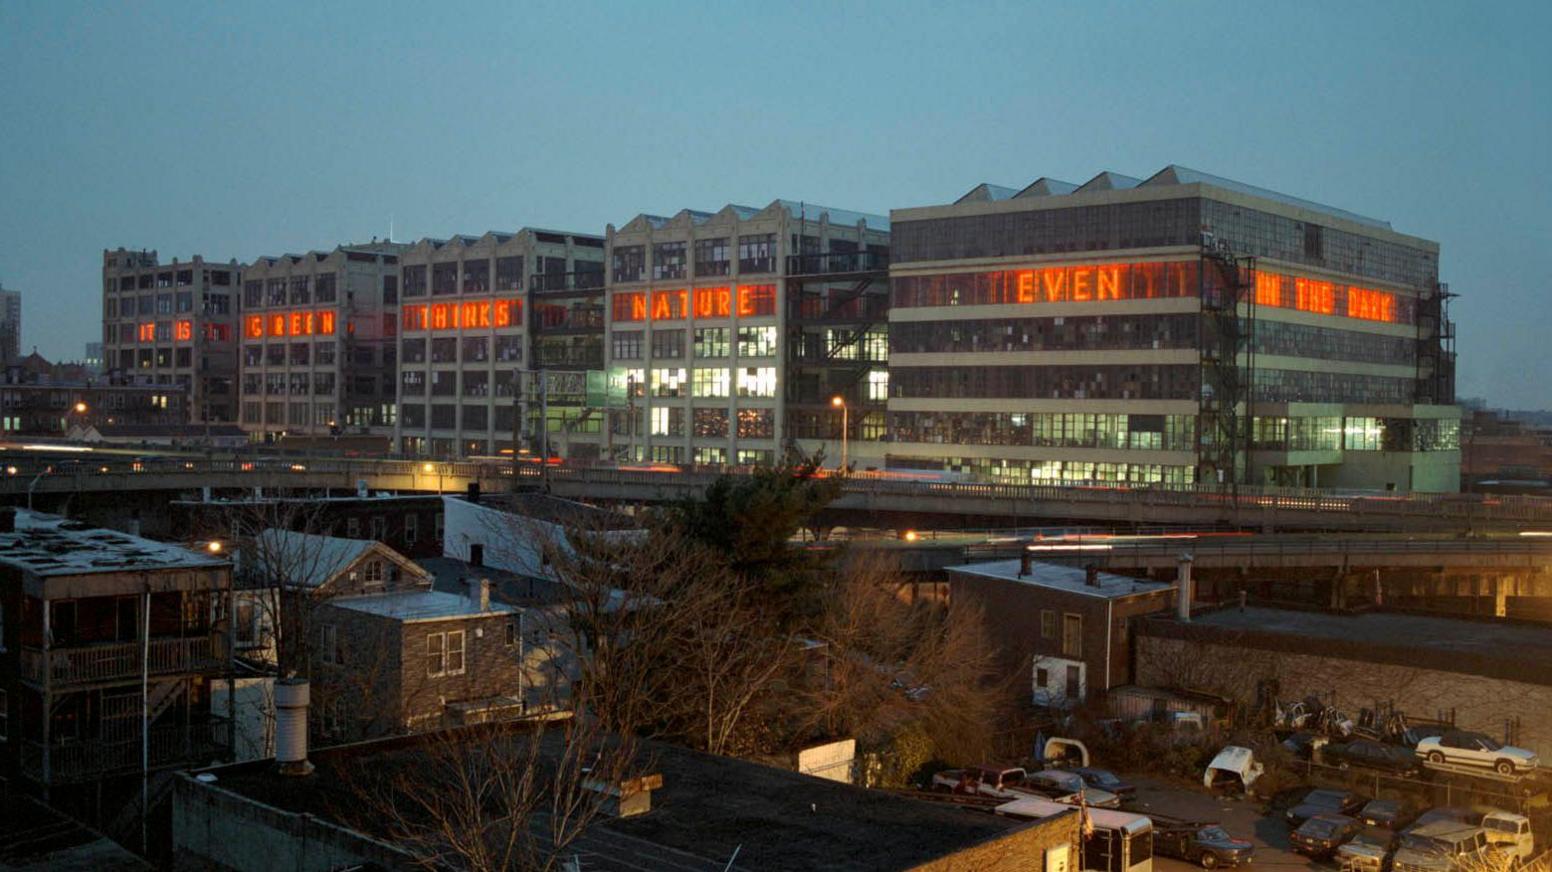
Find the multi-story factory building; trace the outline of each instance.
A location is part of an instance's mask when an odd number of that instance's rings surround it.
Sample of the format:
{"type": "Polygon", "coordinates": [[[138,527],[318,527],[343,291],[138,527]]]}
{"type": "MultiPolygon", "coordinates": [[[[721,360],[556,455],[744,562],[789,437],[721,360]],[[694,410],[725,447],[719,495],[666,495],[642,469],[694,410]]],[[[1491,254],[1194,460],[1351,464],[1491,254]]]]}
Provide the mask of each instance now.
{"type": "Polygon", "coordinates": [[[1438,244],[1396,232],[1387,223],[1172,165],[1145,180],[1104,172],[1081,186],[1043,178],[1019,191],[982,184],[951,205],[895,210],[891,272],[889,465],[944,470],[992,481],[1181,485],[1235,483],[1437,491],[1458,489],[1459,413],[1454,403],[1453,332],[1444,306],[1449,294],[1438,280],[1438,244]]]}
{"type": "Polygon", "coordinates": [[[187,393],[190,422],[228,422],[236,420],[238,286],[242,269],[235,260],[224,264],[209,262],[197,255],[188,261],[160,265],[156,251],[120,249],[103,252],[103,368],[113,379],[139,384],[181,386],[187,393]]]}
{"type": "Polygon", "coordinates": [[[714,213],[685,210],[670,218],[642,214],[608,233],[609,254],[607,363],[613,404],[606,444],[611,457],[675,463],[752,465],[773,463],[789,441],[809,450],[824,446],[836,460],[843,421],[850,426],[851,452],[861,461],[867,443],[882,438],[888,375],[886,325],[889,219],[777,199],[763,209],[730,205],[714,213]]]}
{"type": "Polygon", "coordinates": [[[245,271],[242,284],[241,426],[255,441],[273,441],[285,435],[312,436],[346,433],[391,433],[396,418],[395,387],[399,286],[399,255],[409,246],[377,241],[323,251],[258,258],[245,271]]]}
{"type": "Polygon", "coordinates": [[[493,455],[537,446],[539,410],[549,411],[550,448],[556,453],[577,457],[596,456],[603,410],[587,410],[583,396],[587,370],[601,371],[603,330],[602,296],[603,239],[596,236],[524,228],[516,232],[421,240],[403,254],[398,393],[400,412],[395,442],[402,452],[443,457],[493,455]],[[571,369],[581,374],[571,380],[584,387],[574,390],[567,383],[571,369]],[[543,398],[536,370],[547,370],[543,398]]]}

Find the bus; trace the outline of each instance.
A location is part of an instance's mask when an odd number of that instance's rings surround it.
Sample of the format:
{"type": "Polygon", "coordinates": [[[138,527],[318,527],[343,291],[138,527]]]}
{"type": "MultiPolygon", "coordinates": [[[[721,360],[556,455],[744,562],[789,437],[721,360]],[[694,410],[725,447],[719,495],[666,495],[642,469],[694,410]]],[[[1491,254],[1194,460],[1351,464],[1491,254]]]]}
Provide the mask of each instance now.
{"type": "MultiPolygon", "coordinates": [[[[1152,872],[1153,844],[1153,825],[1150,818],[1128,812],[1088,807],[1084,810],[1092,824],[1092,833],[1082,840],[1080,869],[1084,872],[1152,872]]],[[[993,812],[1003,816],[1027,820],[1039,820],[1075,810],[1075,806],[1046,799],[1032,797],[1014,800],[997,806],[993,812]]]]}

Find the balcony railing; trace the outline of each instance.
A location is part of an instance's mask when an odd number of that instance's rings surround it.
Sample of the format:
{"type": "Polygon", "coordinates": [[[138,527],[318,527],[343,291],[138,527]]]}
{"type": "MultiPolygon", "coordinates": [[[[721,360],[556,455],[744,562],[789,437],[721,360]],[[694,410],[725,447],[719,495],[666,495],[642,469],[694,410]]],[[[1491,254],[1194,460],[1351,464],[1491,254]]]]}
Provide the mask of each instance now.
{"type": "MultiPolygon", "coordinates": [[[[151,727],[147,749],[143,749],[137,724],[132,735],[110,741],[91,739],[57,742],[47,748],[48,754],[46,780],[50,783],[90,780],[120,772],[140,770],[144,751],[148,751],[149,765],[152,769],[214,761],[226,752],[228,733],[225,718],[210,717],[198,724],[151,727]]],[[[34,780],[45,781],[45,745],[36,741],[23,741],[20,758],[22,771],[34,780]]]]}
{"type": "Polygon", "coordinates": [[[146,651],[149,655],[144,671],[142,667],[143,644],[139,642],[97,644],[55,648],[47,650],[25,647],[21,651],[21,669],[23,678],[36,684],[56,687],[130,679],[142,674],[161,675],[203,671],[220,665],[214,654],[210,635],[190,638],[152,639],[146,651]]]}

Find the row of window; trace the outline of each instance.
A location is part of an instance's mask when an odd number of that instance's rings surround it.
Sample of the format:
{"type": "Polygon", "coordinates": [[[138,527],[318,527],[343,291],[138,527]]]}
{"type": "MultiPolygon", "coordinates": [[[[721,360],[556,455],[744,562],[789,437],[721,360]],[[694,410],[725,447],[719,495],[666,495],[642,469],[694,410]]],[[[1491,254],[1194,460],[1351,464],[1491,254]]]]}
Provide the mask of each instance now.
{"type": "Polygon", "coordinates": [[[1254,326],[1254,348],[1256,353],[1299,357],[1411,366],[1415,365],[1417,342],[1414,338],[1381,335],[1359,331],[1342,330],[1258,319],[1254,326]]]}
{"type": "Polygon", "coordinates": [[[516,397],[519,375],[514,369],[495,370],[494,377],[487,371],[434,371],[429,373],[416,370],[403,370],[400,375],[401,393],[406,396],[421,396],[429,393],[434,396],[499,397],[516,397]]]}
{"type": "Polygon", "coordinates": [[[273,395],[300,395],[311,394],[332,396],[335,392],[337,381],[334,373],[289,373],[273,373],[262,375],[255,373],[246,373],[242,376],[241,385],[242,394],[249,396],[264,394],[273,395]]]}
{"type": "Polygon", "coordinates": [[[335,273],[271,278],[266,280],[248,280],[243,283],[243,305],[245,309],[316,303],[334,303],[337,299],[338,279],[335,273]]]}
{"type": "MultiPolygon", "coordinates": [[[[768,357],[777,355],[777,330],[775,326],[738,327],[736,347],[739,357],[768,357]]],[[[726,327],[694,328],[692,349],[695,357],[711,359],[728,357],[731,346],[732,329],[726,327]]],[[[681,329],[657,329],[652,331],[651,358],[680,358],[684,356],[686,331],[681,329]]],[[[611,358],[617,360],[634,360],[642,358],[644,347],[644,330],[616,330],[611,332],[611,358]]]]}
{"type": "Polygon", "coordinates": [[[436,337],[429,341],[429,347],[426,338],[404,338],[401,344],[403,361],[407,364],[418,363],[450,363],[519,362],[523,359],[523,335],[494,336],[436,337]]]}
{"type": "Polygon", "coordinates": [[[693,368],[615,369],[610,372],[611,391],[628,397],[681,398],[725,398],[734,395],[730,389],[736,379],[736,396],[751,398],[776,398],[779,381],[777,368],[772,366],[731,368],[693,368]]]}
{"type": "MultiPolygon", "coordinates": [[[[300,342],[287,343],[273,342],[266,345],[254,344],[245,345],[243,349],[243,362],[245,366],[262,366],[306,365],[329,366],[336,364],[338,345],[333,341],[321,341],[316,343],[300,342]]],[[[359,364],[364,357],[364,365],[372,365],[371,347],[356,347],[355,352],[359,364]]],[[[391,365],[393,350],[384,348],[385,364],[391,365]]]]}
{"type": "MultiPolygon", "coordinates": [[[[771,234],[739,235],[737,243],[738,273],[776,273],[777,235],[771,234]]],[[[653,280],[676,280],[690,277],[687,245],[684,240],[653,244],[651,276],[653,280]]],[[[730,274],[731,264],[729,237],[695,240],[693,276],[725,276],[730,274]]],[[[611,262],[612,282],[641,282],[646,274],[646,247],[641,244],[614,247],[611,262]]]]}
{"type": "MultiPolygon", "coordinates": [[[[446,261],[429,264],[404,265],[401,272],[403,295],[407,298],[434,296],[520,291],[524,289],[524,256],[505,256],[501,257],[446,261]]],[[[546,286],[563,286],[562,282],[554,281],[574,270],[577,274],[598,275],[597,279],[577,278],[576,287],[602,287],[603,264],[597,261],[577,260],[569,262],[565,257],[538,256],[533,264],[536,275],[553,278],[546,286]]]]}
{"type": "Polygon", "coordinates": [[[1412,402],[1416,387],[1416,379],[1377,376],[1368,374],[1333,373],[1257,368],[1253,374],[1253,399],[1257,402],[1341,403],[1400,404],[1412,402]]]}
{"type": "MultiPolygon", "coordinates": [[[[179,269],[143,273],[136,275],[124,275],[114,278],[105,279],[105,291],[111,294],[116,290],[120,292],[148,289],[168,288],[189,286],[194,284],[194,273],[192,269],[179,269]]],[[[227,270],[203,270],[203,277],[205,286],[230,286],[232,282],[232,273],[227,270]]]]}
{"type": "Polygon", "coordinates": [[[896,367],[891,372],[893,397],[902,398],[1108,399],[1197,399],[1201,373],[1197,365],[1075,365],[1071,366],[1008,366],[896,367]]]}
{"type": "Polygon", "coordinates": [[[893,441],[962,445],[990,445],[1186,451],[1195,450],[1195,417],[1187,415],[1161,415],[1061,413],[897,412],[889,415],[889,430],[893,441]]]}
{"type": "Polygon", "coordinates": [[[724,439],[734,434],[738,439],[770,439],[775,437],[775,412],[771,409],[738,409],[731,412],[725,407],[709,408],[704,407],[658,406],[647,410],[645,434],[641,428],[643,415],[615,415],[610,423],[615,435],[629,439],[646,435],[650,436],[712,438],[724,439]]]}
{"type": "MultiPolygon", "coordinates": [[[[104,300],[104,319],[124,317],[191,313],[195,311],[195,297],[192,291],[169,294],[147,295],[120,300],[112,296],[104,300]]],[[[204,294],[202,300],[202,312],[208,315],[225,315],[231,313],[231,300],[227,294],[204,294]]]]}
{"type": "Polygon", "coordinates": [[[325,427],[343,426],[358,427],[393,427],[398,419],[398,404],[391,402],[353,405],[345,409],[342,419],[334,403],[313,403],[298,401],[246,400],[240,404],[240,419],[243,424],[262,425],[276,428],[325,427]]]}
{"type": "Polygon", "coordinates": [[[1107,483],[1137,485],[1183,485],[1195,483],[1196,478],[1195,466],[1124,462],[1101,462],[1062,460],[1026,460],[995,458],[888,455],[887,464],[890,468],[917,469],[958,472],[978,481],[1013,484],[1107,483]]]}
{"type": "Polygon", "coordinates": [[[1195,348],[1198,342],[1198,315],[1186,313],[1162,315],[1090,316],[1008,319],[984,319],[942,322],[898,322],[891,325],[889,335],[890,351],[898,353],[1017,352],[1047,350],[1195,348]]]}

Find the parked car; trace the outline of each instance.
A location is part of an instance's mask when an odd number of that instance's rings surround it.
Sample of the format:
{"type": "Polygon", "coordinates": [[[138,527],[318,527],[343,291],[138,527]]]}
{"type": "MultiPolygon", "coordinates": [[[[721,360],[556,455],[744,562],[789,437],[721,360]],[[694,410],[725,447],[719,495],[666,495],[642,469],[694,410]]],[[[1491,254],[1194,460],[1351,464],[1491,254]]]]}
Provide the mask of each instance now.
{"type": "Polygon", "coordinates": [[[1030,797],[1040,797],[1073,802],[1077,802],[1076,792],[1058,790],[1044,784],[1031,784],[1026,771],[1020,767],[967,767],[962,769],[951,769],[936,773],[933,777],[931,787],[935,790],[950,791],[963,794],[979,795],[1008,800],[1030,797]]]}
{"type": "Polygon", "coordinates": [[[1295,804],[1284,813],[1285,820],[1293,827],[1298,827],[1311,817],[1320,814],[1350,816],[1363,806],[1367,799],[1350,791],[1326,789],[1314,789],[1309,791],[1295,804]]]}
{"type": "Polygon", "coordinates": [[[1327,745],[1321,752],[1324,759],[1330,763],[1344,768],[1351,764],[1407,776],[1417,773],[1420,768],[1419,760],[1414,753],[1401,746],[1364,739],[1356,739],[1347,743],[1327,745]]]}
{"type": "Polygon", "coordinates": [[[1486,814],[1480,824],[1485,831],[1490,845],[1523,861],[1529,860],[1534,852],[1534,839],[1529,820],[1526,816],[1509,812],[1496,810],[1486,814]]]}
{"type": "Polygon", "coordinates": [[[1154,835],[1155,852],[1160,855],[1179,859],[1198,864],[1205,869],[1213,869],[1222,866],[1235,866],[1252,861],[1254,846],[1251,841],[1234,838],[1221,827],[1215,824],[1155,828],[1154,835]]]}
{"type": "Polygon", "coordinates": [[[1484,828],[1449,820],[1439,820],[1411,829],[1402,835],[1393,860],[1393,872],[1491,872],[1510,869],[1516,859],[1490,845],[1484,828]]]}
{"type": "Polygon", "coordinates": [[[1505,776],[1528,773],[1539,767],[1539,759],[1534,751],[1503,745],[1484,734],[1451,729],[1440,736],[1423,738],[1416,744],[1416,755],[1431,764],[1445,764],[1476,767],[1491,770],[1505,776]]]}
{"type": "Polygon", "coordinates": [[[1317,813],[1302,822],[1290,835],[1290,847],[1296,852],[1304,854],[1316,859],[1324,859],[1332,856],[1338,848],[1358,834],[1362,826],[1354,819],[1344,815],[1324,813],[1317,813]]]}
{"type": "Polygon", "coordinates": [[[1038,789],[1043,787],[1056,793],[1081,795],[1083,802],[1090,806],[1101,808],[1120,808],[1120,797],[1113,793],[1100,789],[1087,786],[1084,779],[1076,773],[1069,770],[1048,769],[1028,775],[1026,781],[1029,786],[1038,789]]]}
{"type": "Polygon", "coordinates": [[[1125,801],[1135,797],[1137,787],[1124,781],[1109,770],[1086,767],[1081,767],[1070,770],[1080,776],[1086,785],[1113,793],[1125,801]]]}
{"type": "Polygon", "coordinates": [[[1357,872],[1389,872],[1399,835],[1388,830],[1370,827],[1362,830],[1354,838],[1338,847],[1334,856],[1340,866],[1344,869],[1351,869],[1357,872]]]}
{"type": "Polygon", "coordinates": [[[1366,825],[1390,831],[1399,831],[1413,822],[1418,816],[1418,810],[1405,800],[1377,799],[1367,803],[1357,812],[1356,817],[1366,825]]]}

